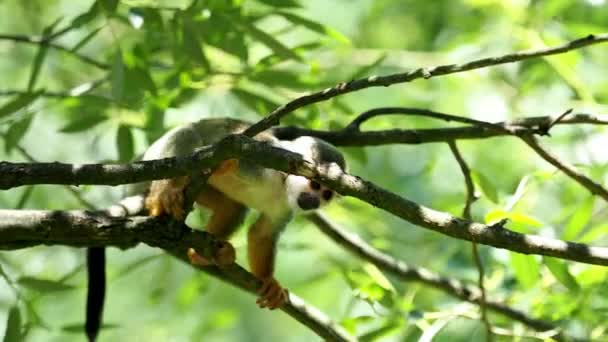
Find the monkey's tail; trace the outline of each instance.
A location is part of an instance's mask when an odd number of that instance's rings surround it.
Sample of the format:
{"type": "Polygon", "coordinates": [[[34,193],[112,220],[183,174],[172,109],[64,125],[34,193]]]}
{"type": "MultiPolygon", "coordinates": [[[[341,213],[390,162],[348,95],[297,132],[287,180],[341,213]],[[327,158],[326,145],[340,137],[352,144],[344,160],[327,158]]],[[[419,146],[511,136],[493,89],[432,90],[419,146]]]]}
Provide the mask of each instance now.
{"type": "MultiPolygon", "coordinates": [[[[87,293],[86,313],[85,324],[85,332],[89,342],[95,342],[103,323],[103,312],[106,287],[105,247],[92,247],[87,249],[88,292],[87,293]]],[[[125,198],[118,203],[105,210],[106,214],[115,217],[123,217],[135,215],[141,213],[144,209],[144,195],[136,195],[125,198]]]]}
{"type": "Polygon", "coordinates": [[[106,287],[105,256],[105,247],[93,247],[87,249],[88,290],[87,295],[86,312],[85,331],[88,338],[89,342],[95,342],[102,323],[102,318],[106,287]]]}

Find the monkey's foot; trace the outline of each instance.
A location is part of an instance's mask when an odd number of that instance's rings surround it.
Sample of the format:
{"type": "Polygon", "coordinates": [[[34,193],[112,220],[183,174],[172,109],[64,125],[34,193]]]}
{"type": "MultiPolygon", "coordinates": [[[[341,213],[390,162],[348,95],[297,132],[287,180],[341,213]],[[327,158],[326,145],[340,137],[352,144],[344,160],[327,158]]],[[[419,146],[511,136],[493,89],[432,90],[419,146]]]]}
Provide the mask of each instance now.
{"type": "Polygon", "coordinates": [[[273,277],[266,278],[262,279],[262,285],[258,291],[259,297],[256,302],[260,308],[267,308],[273,310],[279,308],[285,304],[288,298],[288,291],[281,286],[273,277]]]}
{"type": "Polygon", "coordinates": [[[231,158],[233,159],[228,159],[220,163],[216,169],[214,170],[214,174],[218,175],[222,175],[232,173],[238,170],[239,164],[239,163],[238,159],[237,159],[231,158]]]}
{"type": "Polygon", "coordinates": [[[157,186],[154,182],[152,185],[148,196],[145,201],[145,205],[151,216],[162,216],[163,214],[167,214],[180,221],[184,220],[185,212],[183,207],[184,201],[184,195],[183,193],[184,185],[177,182],[172,182],[160,181],[157,186]]]}
{"type": "Polygon", "coordinates": [[[192,248],[188,248],[187,254],[192,264],[200,266],[207,266],[211,265],[224,266],[234,263],[235,259],[235,249],[229,242],[225,241],[220,241],[221,245],[217,247],[216,254],[210,259],[209,259],[199,254],[192,248]]]}

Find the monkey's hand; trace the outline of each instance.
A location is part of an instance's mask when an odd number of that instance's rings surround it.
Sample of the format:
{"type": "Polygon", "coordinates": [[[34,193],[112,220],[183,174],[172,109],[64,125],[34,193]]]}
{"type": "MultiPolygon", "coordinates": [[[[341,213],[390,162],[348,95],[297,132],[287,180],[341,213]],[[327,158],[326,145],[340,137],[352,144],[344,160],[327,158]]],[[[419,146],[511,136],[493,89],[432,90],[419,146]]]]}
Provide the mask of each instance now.
{"type": "Polygon", "coordinates": [[[220,241],[221,245],[216,249],[217,253],[209,259],[197,253],[193,248],[189,248],[187,252],[189,258],[191,263],[198,266],[208,266],[213,265],[220,266],[225,266],[234,263],[235,259],[235,249],[229,242],[225,241],[220,241]]]}
{"type": "Polygon", "coordinates": [[[232,173],[238,170],[239,166],[239,162],[238,159],[237,159],[231,158],[233,159],[228,159],[221,162],[216,168],[213,173],[216,175],[223,175],[227,174],[232,173]]]}
{"type": "Polygon", "coordinates": [[[258,291],[259,296],[260,296],[256,302],[260,308],[267,308],[273,310],[279,308],[285,304],[288,298],[288,293],[286,289],[282,288],[280,284],[272,276],[262,279],[262,285],[258,291]]]}
{"type": "Polygon", "coordinates": [[[188,177],[180,177],[175,179],[154,181],[150,184],[150,190],[145,202],[146,208],[151,216],[160,216],[167,214],[180,221],[184,220],[185,212],[183,207],[184,201],[184,190],[189,180],[188,177]]]}

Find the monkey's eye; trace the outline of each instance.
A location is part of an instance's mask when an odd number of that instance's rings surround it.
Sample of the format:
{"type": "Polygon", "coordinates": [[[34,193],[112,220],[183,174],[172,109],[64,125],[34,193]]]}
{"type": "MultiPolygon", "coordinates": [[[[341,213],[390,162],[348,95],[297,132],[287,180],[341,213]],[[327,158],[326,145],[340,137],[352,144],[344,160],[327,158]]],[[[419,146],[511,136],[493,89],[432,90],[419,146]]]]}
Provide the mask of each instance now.
{"type": "Polygon", "coordinates": [[[326,190],[322,192],[322,196],[324,200],[329,201],[333,196],[333,192],[329,190],[326,190]]]}
{"type": "Polygon", "coordinates": [[[310,184],[311,189],[315,190],[319,190],[321,187],[321,186],[318,182],[314,181],[313,182],[311,179],[310,184]]]}

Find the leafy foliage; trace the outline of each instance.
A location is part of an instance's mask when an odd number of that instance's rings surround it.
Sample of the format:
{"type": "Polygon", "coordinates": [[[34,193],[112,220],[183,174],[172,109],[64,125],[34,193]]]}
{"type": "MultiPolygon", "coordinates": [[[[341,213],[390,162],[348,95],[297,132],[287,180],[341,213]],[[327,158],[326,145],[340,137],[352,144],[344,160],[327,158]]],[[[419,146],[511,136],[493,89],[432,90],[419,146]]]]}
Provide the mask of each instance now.
{"type": "MultiPolygon", "coordinates": [[[[29,1],[0,1],[0,34],[33,36],[45,42],[34,45],[0,38],[2,82],[0,89],[0,123],[2,160],[64,161],[77,163],[103,161],[125,162],[136,158],[156,138],[173,125],[202,118],[229,116],[255,120],[297,96],[353,79],[463,61],[530,48],[542,48],[606,29],[608,21],[604,1],[386,1],[210,0],[151,1],[147,0],[29,1]]],[[[561,113],[572,107],[577,112],[606,113],[608,50],[600,46],[556,56],[390,87],[366,90],[300,109],[281,122],[319,129],[339,129],[347,125],[357,113],[379,106],[414,106],[491,121],[561,113]]],[[[467,341],[481,339],[478,306],[465,304],[425,285],[401,281],[350,255],[298,220],[288,229],[279,249],[278,276],[289,289],[317,306],[363,341],[467,341]]],[[[101,340],[222,340],[300,341],[316,339],[310,331],[280,312],[259,312],[252,297],[198,273],[167,256],[158,257],[146,246],[127,251],[111,250],[109,257],[109,295],[101,340]]],[[[458,142],[482,198],[473,205],[474,220],[492,222],[508,219],[509,229],[598,245],[607,244],[606,204],[562,174],[540,162],[536,155],[513,137],[458,142]]],[[[489,299],[501,299],[535,317],[552,320],[575,337],[601,340],[608,331],[607,268],[513,253],[481,246],[489,299]]],[[[5,341],[82,340],[85,277],[81,251],[64,247],[40,247],[0,254],[5,299],[1,304],[6,323],[5,341]]],[[[443,143],[414,146],[386,146],[346,149],[351,171],[406,197],[439,210],[461,214],[466,191],[459,168],[443,143]]],[[[468,244],[417,228],[346,197],[327,214],[377,248],[405,262],[474,284],[478,274],[468,244]]],[[[608,177],[605,128],[567,125],[554,128],[543,143],[601,184],[608,177]]],[[[81,209],[84,201],[102,208],[122,197],[122,190],[99,187],[64,188],[55,186],[37,186],[1,192],[0,203],[4,208],[81,209]]],[[[386,115],[366,122],[362,130],[442,127],[451,124],[419,118],[386,115]]],[[[522,325],[490,312],[489,320],[496,326],[523,332],[522,325]]],[[[235,238],[241,265],[245,263],[242,232],[235,238]]]]}

